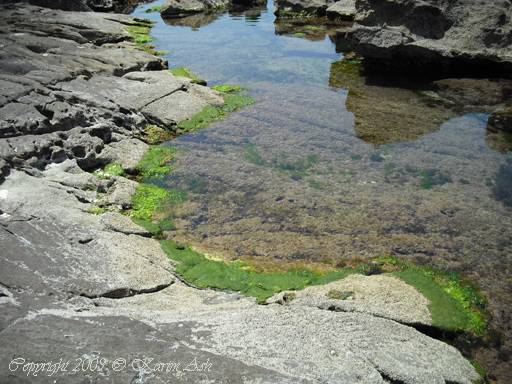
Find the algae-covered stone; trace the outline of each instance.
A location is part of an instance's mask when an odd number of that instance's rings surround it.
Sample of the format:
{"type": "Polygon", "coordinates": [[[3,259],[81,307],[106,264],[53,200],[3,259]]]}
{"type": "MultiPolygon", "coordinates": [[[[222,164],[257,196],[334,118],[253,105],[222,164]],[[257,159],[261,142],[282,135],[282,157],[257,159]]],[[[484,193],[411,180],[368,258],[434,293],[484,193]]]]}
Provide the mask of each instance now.
{"type": "MultiPolygon", "coordinates": [[[[366,276],[358,274],[353,274],[342,279],[323,285],[307,287],[303,290],[294,292],[295,298],[287,305],[309,306],[346,312],[358,312],[371,314],[381,317],[393,319],[402,323],[431,325],[432,322],[428,307],[429,301],[413,287],[395,277],[388,275],[380,275],[366,276]]],[[[273,298],[268,301],[272,302],[273,298]]]]}

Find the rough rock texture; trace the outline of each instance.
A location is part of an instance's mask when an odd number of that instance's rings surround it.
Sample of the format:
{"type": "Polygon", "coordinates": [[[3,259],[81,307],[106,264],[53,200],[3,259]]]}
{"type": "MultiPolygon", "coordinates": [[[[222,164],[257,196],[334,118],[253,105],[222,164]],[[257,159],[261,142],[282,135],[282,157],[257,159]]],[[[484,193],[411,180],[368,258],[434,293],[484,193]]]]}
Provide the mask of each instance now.
{"type": "Polygon", "coordinates": [[[329,6],[326,10],[326,15],[329,20],[340,21],[353,20],[355,16],[357,11],[355,5],[356,0],[341,0],[329,6]]]}
{"type": "MultiPolygon", "coordinates": [[[[66,11],[89,11],[114,12],[119,12],[123,13],[131,11],[140,0],[22,0],[34,5],[54,9],[58,9],[66,11]]],[[[15,0],[9,0],[5,2],[19,2],[15,0]]]]}
{"type": "Polygon", "coordinates": [[[184,17],[193,14],[197,13],[210,12],[217,10],[226,8],[230,4],[230,0],[167,0],[164,4],[161,9],[161,13],[162,17],[184,17]]]}
{"type": "Polygon", "coordinates": [[[334,38],[339,51],[353,50],[374,61],[375,66],[386,69],[417,71],[428,69],[437,74],[449,74],[457,72],[459,76],[486,72],[509,77],[512,72],[512,4],[507,0],[501,0],[490,2],[482,2],[475,0],[458,0],[446,2],[431,0],[356,0],[355,23],[352,27],[340,30],[334,38]]]}
{"type": "Polygon", "coordinates": [[[8,168],[29,166],[41,169],[49,163],[62,161],[68,158],[75,159],[81,168],[88,170],[113,162],[120,162],[129,172],[133,169],[146,149],[146,145],[132,137],[149,123],[156,123],[173,130],[178,122],[190,117],[209,104],[221,105],[223,100],[217,93],[181,78],[176,78],[166,71],[167,63],[142,51],[129,41],[126,27],[141,24],[128,16],[90,13],[85,17],[79,13],[12,5],[3,7],[0,24],[0,80],[2,87],[0,102],[0,152],[2,173],[6,174],[8,168]]]}
{"type": "Polygon", "coordinates": [[[265,0],[167,0],[162,6],[160,11],[163,18],[168,20],[186,18],[186,20],[169,23],[175,25],[184,25],[194,27],[205,25],[216,19],[221,11],[228,9],[235,11],[249,7],[260,6],[266,6],[265,0]],[[198,15],[203,13],[203,17],[198,15]]]}
{"type": "Polygon", "coordinates": [[[284,292],[272,297],[267,301],[294,306],[306,306],[342,312],[356,312],[365,313],[380,317],[391,319],[401,323],[431,325],[432,321],[428,308],[429,301],[414,288],[395,277],[386,275],[367,276],[355,274],[344,279],[320,286],[312,286],[297,292],[284,292]]]}
{"type": "Polygon", "coordinates": [[[332,0],[277,0],[275,3],[275,14],[279,17],[293,17],[291,18],[300,17],[312,17],[325,16],[327,8],[335,2],[332,0]]]}
{"type": "MultiPolygon", "coordinates": [[[[124,28],[135,23],[131,18],[101,14],[68,12],[18,5],[1,8],[0,105],[0,168],[5,179],[0,184],[0,348],[0,383],[38,382],[182,383],[408,383],[470,383],[479,377],[469,362],[454,348],[395,321],[380,316],[379,311],[326,310],[312,306],[256,305],[254,301],[236,294],[195,289],[182,283],[156,240],[148,237],[146,231],[114,211],[95,216],[98,205],[128,207],[137,184],[123,177],[99,178],[86,171],[115,160],[131,171],[147,146],[134,137],[147,124],[156,122],[171,128],[206,105],[218,105],[222,101],[217,93],[159,71],[166,64],[129,43],[124,28]],[[65,372],[29,372],[25,362],[69,362],[65,372]]],[[[412,296],[408,300],[421,301],[414,289],[401,287],[412,296]]]]}

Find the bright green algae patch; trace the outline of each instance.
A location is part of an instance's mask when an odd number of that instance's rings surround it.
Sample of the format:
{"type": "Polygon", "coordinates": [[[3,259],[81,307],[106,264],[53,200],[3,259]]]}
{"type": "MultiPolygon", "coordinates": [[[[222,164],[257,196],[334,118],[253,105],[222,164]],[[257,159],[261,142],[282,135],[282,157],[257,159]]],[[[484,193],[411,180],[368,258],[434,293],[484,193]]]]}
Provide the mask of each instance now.
{"type": "Polygon", "coordinates": [[[223,93],[236,93],[240,92],[245,89],[240,86],[236,85],[215,85],[217,86],[213,86],[212,89],[223,93]]]}
{"type": "Polygon", "coordinates": [[[153,26],[153,22],[146,20],[139,20],[136,24],[128,26],[125,31],[130,35],[132,41],[136,44],[138,49],[153,55],[162,56],[169,53],[166,51],[157,51],[154,46],[150,44],[154,40],[150,33],[153,26]]]}
{"type": "Polygon", "coordinates": [[[124,176],[125,172],[123,168],[120,164],[113,163],[106,166],[105,165],[104,171],[107,175],[116,176],[124,176]]]}
{"type": "Polygon", "coordinates": [[[103,170],[99,169],[93,172],[94,175],[99,178],[103,179],[107,179],[111,177],[112,176],[123,176],[125,175],[125,171],[121,165],[116,163],[113,163],[106,165],[103,170]]]}
{"type": "Polygon", "coordinates": [[[174,68],[170,69],[170,72],[175,76],[188,78],[189,79],[194,83],[202,85],[207,85],[207,82],[199,77],[189,69],[184,67],[176,67],[178,68],[174,68]]]}
{"type": "Polygon", "coordinates": [[[249,265],[240,261],[228,263],[223,261],[211,260],[188,247],[181,246],[169,240],[161,241],[162,248],[171,259],[177,262],[176,272],[188,282],[199,288],[211,288],[236,291],[248,296],[255,297],[258,302],[263,302],[270,297],[279,292],[287,290],[299,290],[311,285],[325,284],[345,277],[356,271],[350,269],[320,273],[308,270],[293,270],[280,272],[264,273],[256,271],[249,265]]]}
{"type": "Polygon", "coordinates": [[[224,94],[224,105],[219,107],[209,106],[206,107],[200,112],[191,118],[180,123],[177,127],[183,132],[188,132],[204,128],[216,121],[224,119],[228,114],[254,103],[254,99],[249,96],[236,93],[224,94]]]}
{"type": "Polygon", "coordinates": [[[174,224],[170,217],[161,218],[161,213],[186,200],[186,193],[180,190],[174,189],[166,189],[158,185],[149,183],[152,180],[157,181],[172,171],[171,163],[175,156],[176,152],[175,148],[160,146],[156,146],[150,148],[138,164],[137,169],[143,182],[137,186],[136,192],[132,199],[132,208],[130,215],[135,223],[143,227],[156,236],[160,236],[162,232],[174,229],[174,224]]]}
{"type": "Polygon", "coordinates": [[[481,337],[486,332],[485,300],[472,286],[455,275],[436,270],[429,267],[422,267],[390,257],[376,259],[362,263],[356,267],[351,267],[325,272],[318,272],[306,269],[296,269],[279,272],[260,272],[247,263],[239,261],[231,262],[212,260],[188,247],[182,246],[168,240],[161,243],[163,249],[169,257],[177,263],[176,272],[187,282],[201,288],[211,288],[235,291],[256,298],[258,302],[262,302],[280,291],[300,290],[312,285],[324,284],[344,278],[351,274],[358,273],[368,275],[380,273],[391,267],[394,275],[414,287],[430,301],[429,308],[432,318],[433,326],[443,330],[457,332],[467,332],[481,337]]]}
{"type": "Polygon", "coordinates": [[[151,147],[148,152],[144,155],[142,159],[137,166],[137,169],[144,180],[153,177],[162,177],[170,173],[173,170],[169,163],[173,160],[176,153],[176,149],[169,147],[157,146],[155,147],[151,147]]]}
{"type": "Polygon", "coordinates": [[[458,274],[445,272],[426,266],[417,266],[411,263],[388,257],[380,259],[385,263],[393,265],[398,268],[394,275],[414,287],[431,302],[428,307],[432,318],[432,325],[440,329],[450,331],[464,331],[479,336],[484,335],[487,327],[486,314],[486,300],[471,283],[461,278],[458,274]]]}

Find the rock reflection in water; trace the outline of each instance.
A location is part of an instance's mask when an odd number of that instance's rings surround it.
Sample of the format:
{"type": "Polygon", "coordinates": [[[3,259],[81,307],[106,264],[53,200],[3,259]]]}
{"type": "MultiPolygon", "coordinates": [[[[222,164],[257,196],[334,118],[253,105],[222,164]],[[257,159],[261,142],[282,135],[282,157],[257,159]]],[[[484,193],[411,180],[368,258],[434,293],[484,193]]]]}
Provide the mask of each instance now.
{"type": "Polygon", "coordinates": [[[367,142],[377,145],[415,140],[424,135],[438,130],[442,123],[454,116],[453,112],[442,107],[434,107],[428,103],[428,98],[422,95],[421,91],[393,86],[372,85],[362,74],[362,63],[357,59],[347,59],[331,64],[329,83],[332,87],[346,89],[348,93],[346,105],[348,110],[355,115],[355,130],[358,137],[367,142]]]}
{"type": "Polygon", "coordinates": [[[213,13],[199,13],[179,18],[167,18],[163,19],[165,23],[170,26],[174,26],[189,27],[193,30],[196,30],[213,22],[223,15],[226,12],[217,12],[213,13]]]}

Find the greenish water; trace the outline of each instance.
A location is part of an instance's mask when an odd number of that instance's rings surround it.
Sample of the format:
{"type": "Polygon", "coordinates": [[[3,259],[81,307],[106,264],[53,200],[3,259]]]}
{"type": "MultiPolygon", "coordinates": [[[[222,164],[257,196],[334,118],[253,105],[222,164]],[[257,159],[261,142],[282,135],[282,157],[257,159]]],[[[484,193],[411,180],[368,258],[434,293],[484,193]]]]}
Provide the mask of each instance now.
{"type": "MultiPolygon", "coordinates": [[[[157,21],[152,33],[157,49],[171,51],[167,57],[171,67],[187,67],[211,85],[238,84],[248,88],[257,103],[206,129],[171,141],[179,151],[172,175],[165,182],[166,187],[185,191],[189,199],[173,211],[175,227],[172,237],[208,254],[228,259],[248,259],[319,262],[335,265],[348,258],[365,258],[387,255],[405,257],[463,273],[476,280],[491,297],[496,308],[511,308],[512,231],[510,139],[486,132],[487,118],[478,105],[456,112],[432,103],[425,89],[411,89],[383,79],[376,81],[360,75],[357,62],[342,60],[323,27],[275,24],[271,3],[267,8],[198,16],[164,22],[157,13],[144,13],[146,8],[162,3],[156,2],[137,8],[135,15],[157,21]]],[[[500,322],[511,318],[507,310],[500,322]]]]}

